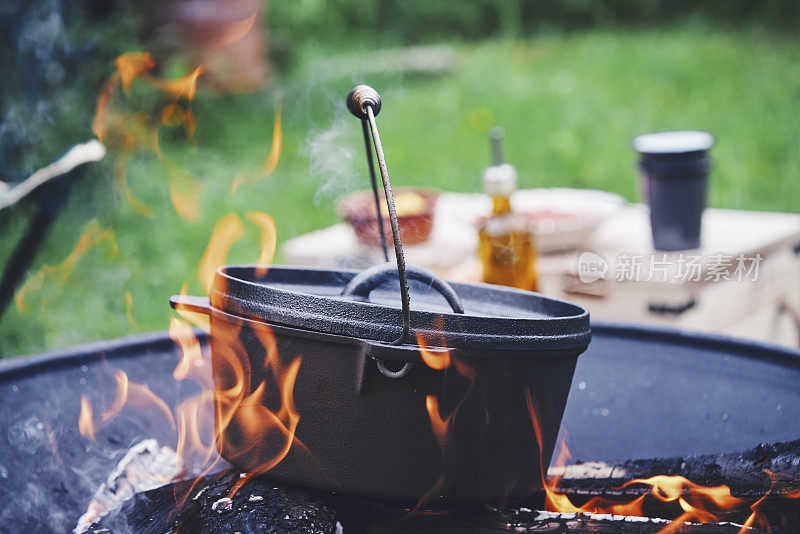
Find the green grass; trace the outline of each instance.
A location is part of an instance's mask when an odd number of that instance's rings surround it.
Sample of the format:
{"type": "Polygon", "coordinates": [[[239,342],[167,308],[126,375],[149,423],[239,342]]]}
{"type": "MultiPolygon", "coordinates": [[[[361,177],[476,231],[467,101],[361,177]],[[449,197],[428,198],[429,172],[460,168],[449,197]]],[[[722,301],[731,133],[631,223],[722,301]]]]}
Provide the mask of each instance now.
{"type": "MultiPolygon", "coordinates": [[[[127,203],[113,180],[112,159],[94,168],[82,182],[44,246],[30,275],[44,264],[58,264],[68,256],[81,232],[93,218],[116,234],[117,253],[105,244],[88,250],[62,285],[53,276],[29,295],[26,311],[10,309],[0,324],[0,352],[7,357],[94,340],[165,328],[170,312],[166,299],[188,281],[193,294],[203,293],[195,272],[216,220],[232,211],[241,215],[246,230],[244,238],[232,248],[228,262],[252,262],[258,257],[258,230],[245,216],[250,211],[266,211],[276,219],[279,241],[338,221],[332,205],[337,195],[368,186],[359,123],[344,110],[344,95],[357,82],[369,82],[382,93],[384,104],[379,120],[393,185],[430,185],[454,191],[479,191],[481,170],[490,160],[486,130],[497,123],[506,129],[507,157],[518,169],[521,187],[556,186],[601,188],[638,200],[634,157],[629,140],[639,132],[693,127],[713,132],[716,138],[710,197],[711,206],[797,212],[800,199],[800,163],[795,146],[800,136],[800,48],[797,41],[748,31],[721,33],[690,27],[679,29],[546,35],[529,41],[498,41],[456,46],[459,60],[451,73],[437,77],[388,73],[369,74],[369,52],[350,51],[345,68],[333,76],[324,74],[325,53],[309,46],[292,73],[278,76],[271,88],[255,94],[223,97],[200,93],[194,106],[199,129],[192,142],[175,133],[162,137],[163,153],[202,183],[202,218],[194,224],[179,218],[171,204],[166,171],[153,153],[142,152],[130,160],[126,174],[133,193],[153,209],[152,218],[140,216],[127,203]],[[236,173],[255,173],[267,156],[272,133],[274,103],[280,99],[283,112],[284,140],[280,163],[273,175],[230,192],[236,173]],[[132,295],[131,324],[126,315],[125,292],[132,295]]],[[[0,244],[0,257],[6,256],[11,238],[0,244]]],[[[21,225],[24,217],[15,216],[12,225],[21,225]]]]}

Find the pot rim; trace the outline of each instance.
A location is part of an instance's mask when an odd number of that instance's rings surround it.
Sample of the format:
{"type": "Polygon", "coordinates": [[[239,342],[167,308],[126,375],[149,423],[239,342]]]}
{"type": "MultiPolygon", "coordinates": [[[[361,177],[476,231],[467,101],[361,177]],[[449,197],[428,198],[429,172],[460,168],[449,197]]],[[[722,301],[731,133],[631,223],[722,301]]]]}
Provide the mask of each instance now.
{"type": "MultiPolygon", "coordinates": [[[[257,275],[258,269],[268,269],[254,265],[228,265],[218,268],[209,296],[211,306],[232,315],[253,319],[273,325],[286,326],[302,330],[346,336],[367,341],[388,342],[398,338],[402,330],[401,307],[368,300],[342,297],[339,292],[358,271],[272,265],[262,277],[257,275]]],[[[466,314],[458,314],[432,303],[428,294],[424,298],[412,288],[412,306],[411,317],[412,333],[421,334],[426,345],[441,348],[508,351],[512,350],[535,351],[585,350],[591,338],[588,312],[575,304],[516,289],[472,283],[451,283],[465,304],[466,314]],[[508,315],[494,315],[480,312],[480,306],[510,311],[508,315]],[[415,308],[415,301],[434,308],[426,310],[415,308]]]]}

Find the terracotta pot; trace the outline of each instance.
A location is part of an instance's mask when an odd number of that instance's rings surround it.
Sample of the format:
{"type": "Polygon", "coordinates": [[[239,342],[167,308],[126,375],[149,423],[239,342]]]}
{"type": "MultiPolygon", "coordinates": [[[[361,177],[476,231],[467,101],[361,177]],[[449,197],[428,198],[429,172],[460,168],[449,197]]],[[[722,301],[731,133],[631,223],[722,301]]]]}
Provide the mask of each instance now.
{"type": "Polygon", "coordinates": [[[155,10],[150,20],[151,31],[155,33],[156,39],[176,46],[195,64],[201,64],[206,68],[201,80],[203,84],[224,92],[234,92],[252,90],[265,84],[270,79],[270,71],[267,59],[267,41],[261,17],[263,6],[260,0],[184,0],[163,4],[155,10]]]}

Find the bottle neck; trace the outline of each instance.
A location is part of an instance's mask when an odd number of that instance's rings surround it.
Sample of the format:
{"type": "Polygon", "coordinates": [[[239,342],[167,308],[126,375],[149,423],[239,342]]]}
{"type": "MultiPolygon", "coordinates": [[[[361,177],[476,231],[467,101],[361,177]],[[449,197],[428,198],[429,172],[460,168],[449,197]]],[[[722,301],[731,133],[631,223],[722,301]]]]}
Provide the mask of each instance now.
{"type": "Polygon", "coordinates": [[[492,196],[493,206],[493,216],[503,215],[511,213],[510,197],[501,195],[499,196],[492,196]]]}

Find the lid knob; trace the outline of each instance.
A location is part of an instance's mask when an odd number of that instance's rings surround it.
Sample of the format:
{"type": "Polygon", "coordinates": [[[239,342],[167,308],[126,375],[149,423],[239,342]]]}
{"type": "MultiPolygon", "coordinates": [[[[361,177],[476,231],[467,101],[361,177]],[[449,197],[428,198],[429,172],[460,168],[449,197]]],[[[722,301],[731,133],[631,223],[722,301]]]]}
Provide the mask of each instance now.
{"type": "Polygon", "coordinates": [[[347,106],[351,113],[360,119],[367,120],[367,114],[366,110],[367,106],[372,107],[375,117],[379,114],[381,107],[381,98],[377,91],[371,87],[366,85],[357,85],[346,97],[347,106]]]}

